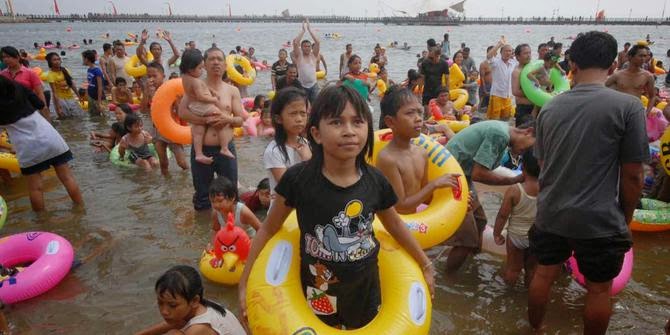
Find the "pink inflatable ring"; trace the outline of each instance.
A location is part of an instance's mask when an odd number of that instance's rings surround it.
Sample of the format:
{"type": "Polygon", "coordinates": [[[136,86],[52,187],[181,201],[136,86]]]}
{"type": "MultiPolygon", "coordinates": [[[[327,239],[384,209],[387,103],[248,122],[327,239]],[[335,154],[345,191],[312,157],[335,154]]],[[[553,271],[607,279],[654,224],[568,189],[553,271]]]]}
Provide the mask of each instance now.
{"type": "Polygon", "coordinates": [[[29,232],[9,236],[0,239],[0,263],[5,267],[11,267],[23,264],[30,264],[22,271],[15,275],[0,281],[0,301],[11,304],[38,296],[48,291],[54,287],[67,275],[71,268],[74,256],[71,244],[61,236],[46,232],[29,232]]]}
{"type": "MultiPolygon", "coordinates": [[[[625,255],[621,271],[613,280],[610,295],[615,296],[624,289],[631,277],[634,259],[632,247],[625,255]]],[[[578,282],[581,286],[585,286],[585,277],[580,271],[576,260],[573,255],[567,261],[568,268],[574,280],[578,282]]]]}

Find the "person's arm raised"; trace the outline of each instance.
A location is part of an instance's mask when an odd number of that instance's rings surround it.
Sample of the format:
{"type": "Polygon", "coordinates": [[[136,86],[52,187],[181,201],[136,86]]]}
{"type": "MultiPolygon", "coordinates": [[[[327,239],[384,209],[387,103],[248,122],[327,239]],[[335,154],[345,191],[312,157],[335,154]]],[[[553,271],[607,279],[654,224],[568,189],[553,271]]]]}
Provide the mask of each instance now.
{"type": "MultiPolygon", "coordinates": [[[[310,35],[314,41],[312,48],[313,53],[316,58],[317,62],[319,61],[320,47],[320,40],[316,34],[314,34],[312,30],[308,19],[305,20],[305,21],[307,29],[310,35]]],[[[324,62],[324,67],[325,65],[325,60],[324,62]]]]}
{"type": "MultiPolygon", "coordinates": [[[[168,65],[172,65],[176,63],[176,62],[180,56],[180,52],[174,44],[171,34],[169,31],[163,31],[162,35],[163,37],[168,43],[172,50],[173,54],[168,61],[168,65]]],[[[166,72],[169,69],[165,69],[166,72]]]]}
{"type": "Polygon", "coordinates": [[[294,64],[298,58],[298,56],[301,51],[301,41],[304,35],[305,31],[305,24],[303,21],[301,28],[301,32],[294,38],[293,43],[293,49],[290,54],[290,55],[293,62],[294,64]]]}
{"type": "Polygon", "coordinates": [[[141,63],[141,64],[146,65],[148,64],[147,55],[145,45],[148,38],[148,31],[144,28],[141,33],[141,38],[137,48],[136,49],[136,54],[141,63]]]}

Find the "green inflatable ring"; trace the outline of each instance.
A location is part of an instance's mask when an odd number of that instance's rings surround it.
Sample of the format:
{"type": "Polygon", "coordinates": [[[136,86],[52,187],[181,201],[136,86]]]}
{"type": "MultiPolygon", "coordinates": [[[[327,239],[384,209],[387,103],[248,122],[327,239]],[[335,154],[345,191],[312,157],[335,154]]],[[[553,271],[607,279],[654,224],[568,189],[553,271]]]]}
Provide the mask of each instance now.
{"type": "MultiPolygon", "coordinates": [[[[127,149],[126,151],[124,160],[120,160],[120,156],[118,150],[118,145],[116,145],[110,153],[109,158],[112,163],[117,166],[125,168],[135,168],[138,166],[131,162],[129,158],[130,153],[127,149]]],[[[154,157],[158,157],[156,152],[153,144],[149,144],[149,149],[151,153],[154,157]]],[[[172,157],[171,151],[167,151],[168,158],[172,157]]]]}
{"type": "Polygon", "coordinates": [[[528,74],[544,65],[544,61],[540,60],[536,60],[524,66],[520,74],[520,85],[526,97],[534,104],[541,107],[555,96],[570,89],[570,84],[566,77],[562,75],[560,71],[556,69],[551,69],[549,78],[554,87],[554,92],[549,93],[535,86],[535,83],[528,78],[528,74]]]}
{"type": "Polygon", "coordinates": [[[6,221],[8,214],[8,207],[6,202],[2,196],[0,196],[0,229],[3,227],[6,221]]]}

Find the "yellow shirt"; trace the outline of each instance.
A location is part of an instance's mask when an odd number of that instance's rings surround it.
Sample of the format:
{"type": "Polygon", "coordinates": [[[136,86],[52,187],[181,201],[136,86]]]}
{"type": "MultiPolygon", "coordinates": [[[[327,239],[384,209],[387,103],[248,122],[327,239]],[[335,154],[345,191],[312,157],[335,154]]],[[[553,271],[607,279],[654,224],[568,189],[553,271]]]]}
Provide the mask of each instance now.
{"type": "Polygon", "coordinates": [[[54,85],[54,90],[57,97],[61,99],[74,99],[74,94],[71,88],[67,84],[63,72],[59,72],[49,71],[47,75],[47,82],[54,85]]]}

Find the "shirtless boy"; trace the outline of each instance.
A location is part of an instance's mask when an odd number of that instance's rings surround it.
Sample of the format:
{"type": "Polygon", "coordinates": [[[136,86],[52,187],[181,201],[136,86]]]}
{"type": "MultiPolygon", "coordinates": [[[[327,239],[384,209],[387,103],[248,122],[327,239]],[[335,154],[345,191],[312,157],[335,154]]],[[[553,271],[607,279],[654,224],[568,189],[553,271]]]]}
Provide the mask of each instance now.
{"type": "Polygon", "coordinates": [[[398,198],[395,208],[398,213],[403,214],[415,213],[419,205],[430,202],[434,189],[458,186],[458,174],[446,174],[430,182],[427,179],[428,153],[422,148],[410,143],[411,139],[419,136],[423,123],[423,107],[420,101],[411,91],[406,88],[392,87],[385,95],[381,103],[381,112],[387,125],[393,132],[393,140],[379,153],[378,162],[378,167],[390,182],[398,198]]]}

